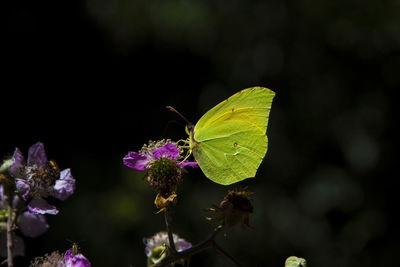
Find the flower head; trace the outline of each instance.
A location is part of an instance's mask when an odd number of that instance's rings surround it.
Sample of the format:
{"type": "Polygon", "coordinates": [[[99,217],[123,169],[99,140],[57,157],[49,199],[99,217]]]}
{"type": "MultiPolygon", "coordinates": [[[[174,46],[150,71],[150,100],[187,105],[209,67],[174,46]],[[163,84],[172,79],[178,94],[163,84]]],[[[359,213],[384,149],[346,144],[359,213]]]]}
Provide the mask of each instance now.
{"type": "Polygon", "coordinates": [[[249,225],[249,213],[253,213],[253,208],[250,197],[249,198],[250,193],[245,191],[240,191],[230,190],[221,202],[219,206],[210,210],[216,213],[215,219],[225,226],[232,227],[240,223],[242,226],[244,228],[249,225]]]}
{"type": "Polygon", "coordinates": [[[80,253],[74,251],[74,248],[66,251],[64,255],[60,254],[57,250],[49,255],[47,254],[43,257],[38,257],[31,263],[30,267],[90,267],[91,265],[87,258],[80,253]]]}
{"type": "Polygon", "coordinates": [[[139,152],[129,152],[123,159],[123,163],[127,166],[139,170],[147,170],[147,181],[158,193],[159,197],[167,199],[176,191],[176,188],[181,179],[182,169],[186,166],[190,166],[194,167],[197,166],[197,162],[184,161],[182,163],[179,148],[168,140],[163,140],[156,142],[150,141],[148,145],[144,145],[139,152]]]}
{"type": "Polygon", "coordinates": [[[89,261],[87,259],[83,254],[79,253],[73,249],[68,249],[64,255],[65,265],[65,267],[89,267],[91,266],[89,261]]]}
{"type": "MultiPolygon", "coordinates": [[[[164,231],[155,234],[151,238],[146,238],[142,241],[146,244],[145,253],[148,258],[148,265],[149,267],[158,262],[164,258],[168,255],[168,243],[169,245],[168,233],[164,231]]],[[[183,251],[192,247],[192,244],[184,239],[173,233],[173,238],[177,252],[183,251]]]]}
{"type": "Polygon", "coordinates": [[[23,199],[28,202],[28,210],[37,214],[57,214],[58,212],[55,206],[50,205],[45,199],[49,196],[64,200],[74,193],[75,180],[71,174],[70,169],[65,169],[60,171],[54,161],[48,161],[43,144],[39,142],[30,147],[28,153],[28,158],[26,162],[22,154],[18,148],[16,148],[9,167],[8,172],[15,180],[17,190],[23,199]]]}

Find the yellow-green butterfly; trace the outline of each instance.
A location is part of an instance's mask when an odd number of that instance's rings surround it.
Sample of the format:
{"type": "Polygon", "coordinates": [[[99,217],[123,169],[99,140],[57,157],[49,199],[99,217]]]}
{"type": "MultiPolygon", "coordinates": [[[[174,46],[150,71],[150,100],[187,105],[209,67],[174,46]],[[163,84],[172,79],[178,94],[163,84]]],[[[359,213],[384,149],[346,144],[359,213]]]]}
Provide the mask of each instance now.
{"type": "Polygon", "coordinates": [[[188,144],[189,154],[193,153],[195,159],[207,178],[219,184],[226,185],[232,184],[254,176],[266,153],[268,145],[268,140],[266,132],[271,106],[275,93],[269,89],[261,87],[253,87],[240,91],[217,105],[203,115],[195,125],[191,124],[187,125],[188,140],[183,141],[188,144]]]}

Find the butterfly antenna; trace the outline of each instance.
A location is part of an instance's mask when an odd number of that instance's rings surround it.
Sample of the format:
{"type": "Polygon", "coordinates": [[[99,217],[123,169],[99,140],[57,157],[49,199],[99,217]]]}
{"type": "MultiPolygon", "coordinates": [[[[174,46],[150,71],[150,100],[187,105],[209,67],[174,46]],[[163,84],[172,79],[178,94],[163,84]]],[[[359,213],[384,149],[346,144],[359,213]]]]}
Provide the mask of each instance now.
{"type": "Polygon", "coordinates": [[[173,112],[174,112],[180,116],[182,118],[183,118],[188,125],[192,125],[192,123],[185,118],[187,117],[185,117],[174,108],[171,106],[166,106],[166,108],[173,112]]]}

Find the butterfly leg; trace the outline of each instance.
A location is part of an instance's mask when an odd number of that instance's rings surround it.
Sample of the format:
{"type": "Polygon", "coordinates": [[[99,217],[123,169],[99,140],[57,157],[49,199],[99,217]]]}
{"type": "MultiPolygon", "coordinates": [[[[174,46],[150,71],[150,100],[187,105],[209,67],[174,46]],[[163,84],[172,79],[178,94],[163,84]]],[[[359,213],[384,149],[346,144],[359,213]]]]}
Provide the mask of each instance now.
{"type": "Polygon", "coordinates": [[[178,146],[179,143],[182,142],[182,143],[187,145],[188,143],[189,145],[189,140],[185,139],[187,140],[181,139],[176,142],[175,141],[175,145],[178,146]]]}
{"type": "Polygon", "coordinates": [[[192,153],[191,148],[190,150],[190,146],[181,146],[180,148],[188,149],[186,153],[186,154],[185,158],[179,163],[182,163],[187,160],[187,159],[192,153]]]}

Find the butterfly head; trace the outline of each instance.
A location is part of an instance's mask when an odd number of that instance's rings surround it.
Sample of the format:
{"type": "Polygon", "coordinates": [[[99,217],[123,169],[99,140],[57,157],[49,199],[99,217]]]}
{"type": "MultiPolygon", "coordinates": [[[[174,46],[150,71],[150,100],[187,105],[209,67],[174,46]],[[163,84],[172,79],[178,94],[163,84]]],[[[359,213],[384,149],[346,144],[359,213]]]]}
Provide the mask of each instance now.
{"type": "Polygon", "coordinates": [[[190,134],[194,133],[194,125],[192,123],[188,123],[185,127],[185,131],[188,135],[192,135],[190,134]]]}
{"type": "Polygon", "coordinates": [[[190,123],[186,125],[185,130],[188,135],[189,135],[189,139],[190,149],[192,149],[197,145],[200,143],[194,139],[194,133],[195,133],[194,131],[195,125],[194,125],[190,123]]]}

